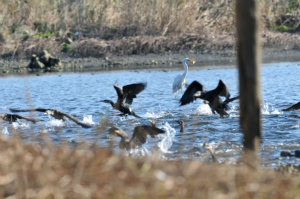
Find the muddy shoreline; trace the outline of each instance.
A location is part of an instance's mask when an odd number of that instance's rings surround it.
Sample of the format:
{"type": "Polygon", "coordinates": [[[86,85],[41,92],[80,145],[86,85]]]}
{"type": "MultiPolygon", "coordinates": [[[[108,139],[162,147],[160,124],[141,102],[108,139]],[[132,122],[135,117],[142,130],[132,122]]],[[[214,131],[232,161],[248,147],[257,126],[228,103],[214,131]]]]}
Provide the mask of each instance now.
{"type": "MultiPolygon", "coordinates": [[[[194,65],[189,66],[191,70],[196,69],[227,67],[236,67],[236,53],[231,50],[221,52],[205,53],[169,53],[157,55],[157,54],[136,55],[118,56],[108,56],[100,58],[78,58],[65,56],[61,58],[63,68],[55,68],[51,70],[29,70],[27,67],[30,62],[29,59],[18,60],[0,59],[0,76],[13,75],[36,74],[51,72],[86,72],[124,70],[141,70],[145,69],[150,70],[180,70],[182,66],[181,62],[183,58],[188,57],[197,61],[194,65]]],[[[279,48],[266,48],[262,50],[262,63],[279,62],[295,62],[300,61],[300,50],[295,50],[279,48]]]]}

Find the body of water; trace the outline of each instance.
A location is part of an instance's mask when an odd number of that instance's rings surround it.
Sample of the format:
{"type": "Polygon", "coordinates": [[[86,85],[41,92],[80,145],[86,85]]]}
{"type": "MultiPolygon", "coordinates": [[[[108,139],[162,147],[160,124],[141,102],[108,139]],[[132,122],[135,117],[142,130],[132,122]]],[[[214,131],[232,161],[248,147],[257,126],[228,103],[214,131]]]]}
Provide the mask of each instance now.
{"type": "MultiPolygon", "coordinates": [[[[41,136],[46,134],[56,143],[64,141],[72,143],[85,142],[92,144],[96,141],[99,146],[109,147],[112,140],[114,149],[119,152],[118,143],[120,138],[109,135],[108,130],[110,126],[117,125],[131,136],[135,126],[143,124],[150,124],[149,120],[155,120],[158,127],[166,130],[167,133],[156,138],[148,138],[146,144],[141,148],[128,152],[137,155],[146,155],[157,153],[164,159],[211,161],[210,154],[202,146],[204,142],[210,143],[214,149],[221,162],[233,164],[241,158],[242,152],[242,135],[239,125],[239,100],[230,103],[229,117],[225,118],[212,114],[209,107],[199,99],[194,103],[180,107],[179,100],[183,92],[178,92],[176,99],[172,92],[172,84],[175,77],[184,71],[166,71],[143,70],[141,71],[120,71],[108,72],[47,74],[39,76],[8,77],[0,78],[0,112],[9,112],[7,107],[20,109],[37,108],[55,108],[72,115],[85,122],[93,125],[93,128],[85,129],[71,121],[65,122],[53,119],[43,113],[37,112],[18,114],[43,120],[35,124],[27,122],[9,124],[5,121],[1,127],[2,134],[10,135],[14,132],[18,133],[24,142],[39,142],[41,136]],[[141,118],[116,116],[120,113],[107,104],[100,102],[106,98],[116,102],[117,96],[113,86],[116,80],[120,86],[140,82],[147,82],[147,87],[134,101],[131,107],[141,118]],[[176,120],[183,119],[185,123],[185,132],[181,134],[179,125],[176,120]]],[[[274,63],[266,64],[262,68],[262,140],[260,153],[263,167],[277,167],[288,163],[297,164],[298,158],[280,158],[280,151],[300,149],[300,111],[282,112],[281,110],[300,101],[300,79],[298,74],[300,70],[299,63],[274,63]]],[[[195,80],[201,82],[207,90],[214,89],[217,85],[220,78],[226,83],[232,97],[238,96],[238,71],[234,68],[215,67],[211,69],[190,70],[185,81],[189,83],[195,80]]]]}

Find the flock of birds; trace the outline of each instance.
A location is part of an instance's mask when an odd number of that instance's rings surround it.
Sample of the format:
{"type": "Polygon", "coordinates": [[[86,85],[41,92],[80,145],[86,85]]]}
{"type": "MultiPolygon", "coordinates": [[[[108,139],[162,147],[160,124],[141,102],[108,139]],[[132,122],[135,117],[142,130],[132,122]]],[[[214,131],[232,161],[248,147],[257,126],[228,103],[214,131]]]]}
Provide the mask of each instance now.
{"type": "MultiPolygon", "coordinates": [[[[188,70],[187,62],[192,62],[194,65],[195,61],[185,57],[182,62],[185,69],[184,73],[180,74],[174,79],[173,86],[173,93],[176,94],[185,87],[187,87],[180,100],[180,106],[183,106],[193,102],[198,98],[202,99],[206,103],[210,106],[212,113],[218,114],[222,117],[228,116],[227,109],[228,111],[228,103],[233,101],[239,99],[239,95],[230,99],[230,94],[226,85],[221,79],[216,88],[212,90],[206,90],[202,84],[197,81],[194,81],[190,84],[186,84],[185,80],[188,70]],[[225,101],[220,97],[225,97],[225,101]]],[[[140,146],[145,143],[148,135],[152,137],[165,133],[165,131],[155,126],[155,122],[151,120],[151,125],[141,125],[135,127],[131,138],[121,129],[115,125],[109,129],[110,134],[121,137],[121,140],[118,146],[122,149],[130,150],[140,146]]],[[[122,87],[118,86],[117,82],[113,85],[118,97],[116,102],[109,100],[101,100],[101,102],[108,103],[115,109],[121,112],[118,116],[131,115],[141,119],[130,107],[137,95],[145,89],[147,85],[146,83],[137,83],[126,85],[122,87]]],[[[43,112],[59,120],[66,121],[67,118],[73,121],[77,124],[85,128],[90,128],[92,126],[81,121],[71,115],[55,109],[46,109],[42,108],[32,109],[24,109],[26,110],[7,108],[12,112],[31,112],[35,111],[39,112],[43,112]]],[[[7,121],[10,123],[14,122],[18,122],[18,120],[23,119],[35,123],[40,120],[30,118],[15,114],[4,113],[0,113],[0,119],[7,121]]],[[[214,154],[211,146],[205,143],[203,146],[209,150],[212,156],[214,162],[217,162],[217,158],[214,154]]],[[[290,107],[282,110],[283,111],[290,111],[300,109],[300,102],[290,107]]],[[[184,132],[184,122],[180,119],[178,122],[181,127],[180,132],[184,132]]]]}

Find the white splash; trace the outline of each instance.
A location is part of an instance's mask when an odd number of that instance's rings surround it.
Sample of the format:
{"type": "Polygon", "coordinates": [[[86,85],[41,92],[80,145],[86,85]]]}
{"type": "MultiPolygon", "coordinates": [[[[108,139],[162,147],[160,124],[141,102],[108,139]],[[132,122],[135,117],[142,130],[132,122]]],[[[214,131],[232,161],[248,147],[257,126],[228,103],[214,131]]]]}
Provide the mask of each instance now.
{"type": "Polygon", "coordinates": [[[52,119],[49,121],[47,121],[46,126],[47,127],[61,127],[65,125],[63,121],[61,120],[52,119]]]}
{"type": "Polygon", "coordinates": [[[269,103],[264,103],[261,107],[261,113],[264,115],[269,115],[273,114],[277,115],[278,114],[282,114],[281,112],[276,109],[271,105],[267,104],[269,103]]]}
{"type": "Polygon", "coordinates": [[[96,123],[94,122],[93,121],[92,115],[84,115],[83,118],[83,123],[93,125],[96,123]]]}
{"type": "Polygon", "coordinates": [[[18,122],[13,122],[12,125],[14,129],[28,129],[29,127],[29,125],[24,123],[18,122]]]}
{"type": "Polygon", "coordinates": [[[142,147],[134,149],[130,149],[132,150],[128,151],[128,155],[129,155],[135,158],[149,156],[147,155],[151,155],[151,152],[146,148],[142,146],[142,147]]]}
{"type": "Polygon", "coordinates": [[[158,146],[163,153],[172,153],[169,150],[171,147],[173,143],[173,141],[175,137],[175,133],[176,133],[175,129],[171,127],[168,123],[167,121],[165,125],[161,128],[165,129],[166,133],[164,134],[162,134],[158,137],[162,136],[163,136],[163,137],[162,141],[158,143],[158,146]]]}
{"type": "Polygon", "coordinates": [[[157,112],[153,111],[149,111],[151,112],[146,112],[143,116],[143,117],[148,118],[154,118],[152,119],[162,118],[166,116],[173,116],[175,115],[168,111],[159,111],[157,112]]]}
{"type": "Polygon", "coordinates": [[[4,127],[2,130],[2,134],[7,135],[9,135],[9,131],[8,131],[7,127],[4,127]]]}
{"type": "Polygon", "coordinates": [[[201,103],[199,107],[196,109],[194,113],[200,115],[211,115],[212,113],[212,112],[208,104],[205,104],[201,103]]]}

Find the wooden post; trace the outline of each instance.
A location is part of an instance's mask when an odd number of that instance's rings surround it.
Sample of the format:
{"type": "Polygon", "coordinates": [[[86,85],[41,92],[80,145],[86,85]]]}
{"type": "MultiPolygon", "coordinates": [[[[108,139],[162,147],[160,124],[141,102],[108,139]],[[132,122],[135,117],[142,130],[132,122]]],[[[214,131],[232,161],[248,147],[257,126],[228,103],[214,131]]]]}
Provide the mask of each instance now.
{"type": "Polygon", "coordinates": [[[259,20],[260,22],[259,13],[259,0],[236,0],[237,37],[237,50],[239,73],[240,110],[240,123],[244,136],[243,142],[244,150],[243,161],[247,164],[256,168],[260,162],[257,153],[259,147],[261,134],[260,105],[261,98],[260,93],[260,70],[261,54],[259,38],[259,20]]]}

